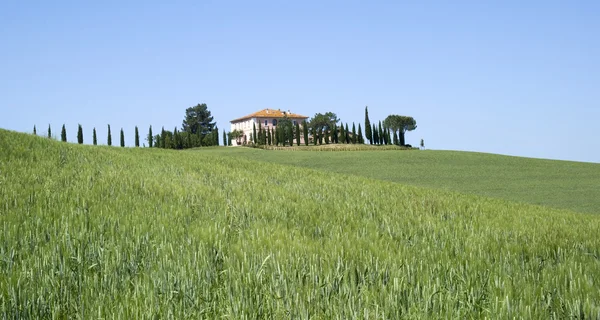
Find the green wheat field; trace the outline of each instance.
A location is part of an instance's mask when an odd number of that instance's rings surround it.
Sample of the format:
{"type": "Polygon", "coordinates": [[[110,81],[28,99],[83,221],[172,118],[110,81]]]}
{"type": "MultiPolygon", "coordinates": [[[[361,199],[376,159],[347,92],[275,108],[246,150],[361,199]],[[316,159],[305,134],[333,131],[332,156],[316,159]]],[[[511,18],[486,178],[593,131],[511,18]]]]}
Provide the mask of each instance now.
{"type": "Polygon", "coordinates": [[[326,152],[292,152],[226,148],[184,151],[96,146],[70,144],[0,129],[0,319],[187,319],[378,319],[469,318],[600,319],[600,216],[598,212],[598,165],[525,159],[454,152],[394,151],[326,152]],[[511,176],[517,180],[493,190],[494,180],[507,181],[511,176]],[[416,168],[427,169],[439,175],[421,175],[416,168]],[[397,172],[403,162],[409,165],[405,173],[397,172]],[[343,157],[358,159],[344,163],[343,157]]]}

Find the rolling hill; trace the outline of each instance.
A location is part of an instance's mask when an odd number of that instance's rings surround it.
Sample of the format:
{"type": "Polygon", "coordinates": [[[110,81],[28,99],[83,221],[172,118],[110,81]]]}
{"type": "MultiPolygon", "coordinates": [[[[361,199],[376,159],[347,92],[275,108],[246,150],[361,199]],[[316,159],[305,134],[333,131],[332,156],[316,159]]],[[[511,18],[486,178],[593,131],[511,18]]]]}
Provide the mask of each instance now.
{"type": "Polygon", "coordinates": [[[406,318],[600,318],[600,259],[600,216],[441,190],[402,185],[398,183],[338,173],[227,156],[215,152],[188,152],[69,144],[0,129],[0,314],[2,318],[357,318],[391,319],[406,318]]]}

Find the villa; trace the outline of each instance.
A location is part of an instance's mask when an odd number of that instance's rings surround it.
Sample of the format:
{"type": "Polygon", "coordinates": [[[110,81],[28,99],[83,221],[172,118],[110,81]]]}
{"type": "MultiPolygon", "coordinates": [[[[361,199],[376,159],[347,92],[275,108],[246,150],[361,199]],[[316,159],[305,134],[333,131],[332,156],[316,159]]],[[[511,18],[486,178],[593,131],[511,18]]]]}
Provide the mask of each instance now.
{"type": "Polygon", "coordinates": [[[294,126],[298,123],[301,123],[309,117],[293,113],[290,111],[285,111],[270,109],[264,109],[262,110],[230,121],[231,125],[231,131],[238,130],[242,131],[242,135],[237,139],[232,141],[233,146],[237,146],[242,145],[252,140],[253,128],[259,129],[259,123],[263,130],[268,129],[276,128],[278,120],[285,117],[291,120],[294,126]]]}

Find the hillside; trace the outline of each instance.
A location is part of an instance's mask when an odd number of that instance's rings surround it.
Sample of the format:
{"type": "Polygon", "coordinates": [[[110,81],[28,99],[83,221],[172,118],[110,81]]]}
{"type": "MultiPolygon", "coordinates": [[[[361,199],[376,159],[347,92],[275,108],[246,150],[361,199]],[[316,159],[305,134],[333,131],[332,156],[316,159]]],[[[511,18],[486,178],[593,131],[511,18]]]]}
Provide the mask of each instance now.
{"type": "Polygon", "coordinates": [[[0,129],[0,313],[2,318],[235,318],[371,318],[375,319],[422,318],[600,318],[600,237],[600,216],[398,184],[391,182],[219,155],[214,152],[181,152],[166,150],[84,146],[63,143],[0,129]]]}
{"type": "Polygon", "coordinates": [[[293,153],[244,148],[221,148],[210,151],[225,156],[236,156],[250,159],[360,176],[418,186],[448,190],[559,208],[588,213],[600,213],[600,164],[525,158],[479,153],[451,151],[414,151],[400,152],[396,151],[326,152],[297,152],[293,153]]]}

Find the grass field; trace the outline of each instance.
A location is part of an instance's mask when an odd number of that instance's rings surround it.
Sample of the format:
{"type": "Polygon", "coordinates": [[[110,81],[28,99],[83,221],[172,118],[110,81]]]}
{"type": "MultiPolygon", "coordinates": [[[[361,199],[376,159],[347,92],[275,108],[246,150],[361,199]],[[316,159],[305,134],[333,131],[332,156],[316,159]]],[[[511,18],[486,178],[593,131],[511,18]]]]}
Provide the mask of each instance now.
{"type": "Polygon", "coordinates": [[[600,318],[600,215],[578,213],[358,177],[219,155],[215,152],[180,152],[168,150],[81,146],[0,130],[0,313],[0,318],[113,318],[132,319],[205,318],[254,319],[311,318],[315,319],[484,318],[533,318],[537,319],[600,318]]]}
{"type": "Polygon", "coordinates": [[[344,152],[289,152],[242,148],[219,148],[210,151],[225,156],[236,156],[250,159],[303,167],[396,182],[404,184],[449,190],[572,210],[581,212],[600,213],[600,164],[536,159],[505,156],[490,154],[449,151],[418,151],[344,152]]]}

